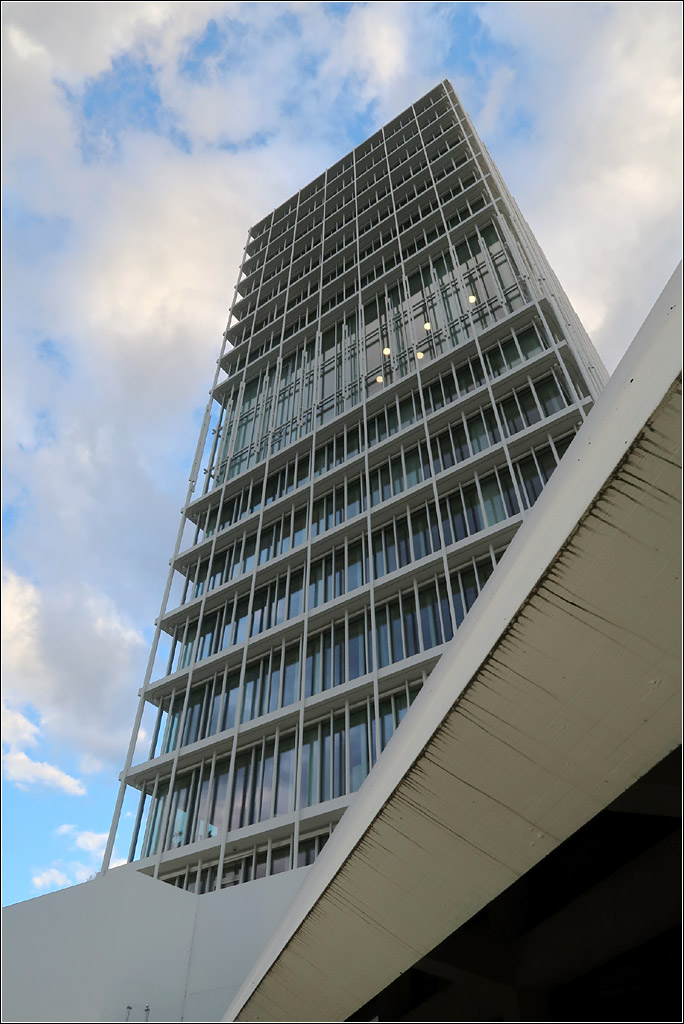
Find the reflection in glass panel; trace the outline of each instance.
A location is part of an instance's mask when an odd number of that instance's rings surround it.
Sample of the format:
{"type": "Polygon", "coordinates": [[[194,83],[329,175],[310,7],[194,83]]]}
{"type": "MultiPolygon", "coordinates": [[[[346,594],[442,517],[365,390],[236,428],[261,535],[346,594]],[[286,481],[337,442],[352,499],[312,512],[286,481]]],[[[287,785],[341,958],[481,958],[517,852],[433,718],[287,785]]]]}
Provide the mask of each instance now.
{"type": "Polygon", "coordinates": [[[422,510],[411,513],[411,527],[414,551],[414,557],[416,560],[424,557],[431,552],[428,530],[428,526],[426,513],[422,510]]]}
{"type": "Polygon", "coordinates": [[[262,821],[266,820],[271,816],[272,810],[272,797],[274,762],[274,741],[269,741],[265,748],[263,762],[261,787],[258,801],[259,807],[258,820],[262,821]]]}
{"type": "Polygon", "coordinates": [[[349,621],[349,679],[355,679],[365,674],[367,670],[366,663],[365,638],[365,616],[361,615],[349,621]]]}
{"type": "Polygon", "coordinates": [[[406,657],[412,656],[419,652],[418,623],[414,595],[411,593],[401,595],[401,599],[404,623],[404,628],[406,643],[406,657]]]}
{"type": "Polygon", "coordinates": [[[300,806],[305,808],[318,802],[320,785],[320,749],[319,726],[315,725],[304,730],[302,740],[301,779],[300,786],[300,806]]]}
{"type": "Polygon", "coordinates": [[[168,779],[164,782],[159,783],[155,797],[152,801],[148,824],[148,834],[143,849],[143,857],[153,856],[157,851],[162,819],[163,819],[168,793],[168,779]]]}
{"type": "Polygon", "coordinates": [[[535,329],[531,327],[517,336],[517,341],[524,358],[529,359],[542,349],[542,345],[535,329]]]}
{"type": "Polygon", "coordinates": [[[349,483],[347,489],[347,500],[348,518],[358,515],[361,511],[361,486],[359,481],[356,480],[349,483]]]}
{"type": "Polygon", "coordinates": [[[540,420],[541,416],[533,395],[529,388],[522,388],[517,394],[518,399],[523,415],[525,421],[528,426],[532,425],[540,420]]]}
{"type": "Polygon", "coordinates": [[[271,874],[276,874],[288,870],[290,866],[290,846],[288,844],[283,846],[274,847],[272,852],[271,863],[271,874]]]}
{"type": "Polygon", "coordinates": [[[382,668],[390,663],[389,640],[388,617],[387,609],[383,608],[376,609],[376,639],[378,667],[382,668]]]}
{"type": "Polygon", "coordinates": [[[288,617],[291,618],[302,613],[303,607],[303,571],[301,570],[292,574],[290,578],[290,587],[288,611],[288,617]]]}
{"type": "Polygon", "coordinates": [[[484,422],[479,412],[477,414],[469,418],[467,422],[468,430],[470,437],[471,447],[474,454],[478,453],[489,446],[489,440],[484,422]]]}
{"type": "Polygon", "coordinates": [[[484,524],[479,499],[475,485],[464,488],[463,493],[464,504],[468,526],[468,530],[471,534],[476,533],[483,529],[484,524]]]}
{"type": "Polygon", "coordinates": [[[397,546],[398,562],[400,567],[407,565],[411,559],[408,530],[405,517],[397,521],[396,526],[397,546]]]}
{"type": "Polygon", "coordinates": [[[565,407],[565,402],[553,377],[548,377],[543,380],[536,383],[535,388],[541,404],[546,415],[550,416],[559,411],[565,407]]]}
{"type": "Polygon", "coordinates": [[[262,878],[266,876],[267,862],[267,851],[264,851],[257,853],[254,874],[254,879],[262,878]]]}
{"type": "Polygon", "coordinates": [[[234,673],[228,676],[226,683],[226,690],[224,706],[223,722],[222,729],[229,729],[233,727],[235,723],[238,699],[239,687],[239,673],[234,673]]]}
{"type": "Polygon", "coordinates": [[[419,595],[421,614],[421,625],[423,640],[423,648],[427,650],[443,641],[434,583],[426,587],[421,588],[419,595]]]}
{"type": "Polygon", "coordinates": [[[299,699],[299,644],[294,644],[286,649],[283,688],[283,694],[282,703],[284,707],[299,699]]]}
{"type": "Polygon", "coordinates": [[[474,569],[468,569],[460,574],[465,598],[466,609],[469,611],[478,595],[478,590],[477,581],[474,569]]]}
{"type": "Polygon", "coordinates": [[[346,744],[344,715],[335,716],[333,732],[333,774],[332,797],[336,798],[345,794],[346,790],[346,773],[345,752],[346,744]]]}
{"type": "Polygon", "coordinates": [[[216,765],[209,809],[207,828],[207,837],[213,837],[222,835],[224,825],[226,797],[228,791],[229,761],[219,761],[216,765]]]}
{"type": "Polygon", "coordinates": [[[403,644],[401,618],[399,605],[399,601],[393,601],[388,607],[388,611],[390,623],[390,630],[392,650],[392,662],[395,662],[403,658],[403,644]]]}
{"type": "Polygon", "coordinates": [[[365,707],[350,713],[349,744],[350,782],[350,792],[356,792],[366,777],[369,770],[367,710],[365,707]]]}
{"type": "Polygon", "coordinates": [[[501,408],[502,414],[508,430],[509,435],[513,435],[523,429],[523,420],[517,403],[515,397],[511,397],[502,403],[501,408]]]}
{"type": "Polygon", "coordinates": [[[527,498],[528,504],[528,508],[532,506],[541,492],[543,485],[541,481],[535,460],[533,456],[530,456],[517,463],[517,470],[527,498]]]}
{"type": "Polygon", "coordinates": [[[347,575],[348,583],[348,588],[350,591],[355,589],[363,584],[363,548],[361,540],[349,545],[348,550],[348,571],[347,575]]]}
{"type": "Polygon", "coordinates": [[[492,475],[481,481],[481,489],[484,505],[485,514],[488,526],[492,526],[506,518],[506,512],[496,476],[492,475]]]}
{"type": "Polygon", "coordinates": [[[453,604],[454,621],[457,628],[461,625],[465,616],[465,609],[460,587],[460,574],[456,573],[451,577],[453,604]]]}

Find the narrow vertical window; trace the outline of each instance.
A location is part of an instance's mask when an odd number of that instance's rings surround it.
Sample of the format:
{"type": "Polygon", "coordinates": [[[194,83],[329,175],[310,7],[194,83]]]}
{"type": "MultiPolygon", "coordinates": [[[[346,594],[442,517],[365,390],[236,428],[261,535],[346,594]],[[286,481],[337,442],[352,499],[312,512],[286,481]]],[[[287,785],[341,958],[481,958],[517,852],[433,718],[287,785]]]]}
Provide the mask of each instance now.
{"type": "Polygon", "coordinates": [[[423,648],[428,649],[442,643],[442,634],[434,583],[429,586],[422,588],[419,595],[421,614],[421,627],[423,639],[423,648]]]}
{"type": "Polygon", "coordinates": [[[406,644],[406,657],[410,657],[419,652],[418,624],[415,600],[413,593],[402,594],[401,600],[406,644]]]}
{"type": "Polygon", "coordinates": [[[333,734],[333,766],[332,789],[332,797],[336,798],[346,793],[346,758],[345,753],[346,743],[344,714],[335,716],[333,734]]]}
{"type": "Polygon", "coordinates": [[[291,574],[288,611],[288,619],[301,614],[303,608],[303,570],[291,574]]]}
{"type": "Polygon", "coordinates": [[[378,667],[382,668],[390,663],[389,642],[388,614],[386,608],[380,608],[376,610],[376,638],[378,667]]]}
{"type": "Polygon", "coordinates": [[[224,730],[232,728],[235,723],[238,699],[239,687],[239,673],[234,673],[227,678],[226,685],[226,689],[222,727],[224,730]]]}
{"type": "Polygon", "coordinates": [[[473,534],[482,530],[484,525],[480,503],[475,485],[471,485],[463,489],[463,495],[469,533],[473,534]]]}
{"type": "Polygon", "coordinates": [[[294,644],[286,649],[285,660],[283,684],[283,692],[282,705],[285,706],[295,702],[299,697],[299,644],[294,644]]]}
{"type": "Polygon", "coordinates": [[[388,610],[390,622],[390,628],[392,652],[392,663],[403,659],[404,655],[402,632],[402,626],[399,601],[394,601],[388,606],[388,610]]]}
{"type": "Polygon", "coordinates": [[[302,741],[301,777],[300,790],[300,807],[308,807],[318,802],[320,785],[319,772],[320,753],[319,748],[319,728],[317,724],[304,730],[302,741]]]}
{"type": "Polygon", "coordinates": [[[349,545],[348,550],[348,560],[347,583],[349,592],[359,587],[363,584],[363,558],[362,541],[357,542],[349,545]]]}
{"type": "Polygon", "coordinates": [[[492,526],[506,518],[506,512],[496,476],[492,475],[481,481],[481,489],[484,506],[485,515],[488,526],[492,526]]]}
{"type": "Polygon", "coordinates": [[[469,569],[461,573],[461,577],[467,610],[469,611],[476,599],[479,593],[476,576],[474,569],[469,569]]]}
{"type": "Polygon", "coordinates": [[[295,737],[293,733],[290,737],[280,738],[278,762],[275,803],[275,815],[286,813],[292,810],[294,805],[295,755],[295,737]]]}
{"type": "Polygon", "coordinates": [[[345,680],[345,627],[343,622],[335,625],[334,630],[333,685],[336,686],[341,685],[345,680]]]}
{"type": "Polygon", "coordinates": [[[261,787],[259,798],[258,820],[263,821],[268,819],[272,813],[273,782],[274,768],[274,740],[267,742],[264,752],[261,787]]]}
{"type": "Polygon", "coordinates": [[[365,617],[363,614],[349,621],[349,679],[351,680],[359,677],[365,674],[367,670],[366,665],[365,636],[365,617]]]}
{"type": "Polygon", "coordinates": [[[409,538],[409,534],[407,526],[406,519],[402,518],[396,522],[397,550],[399,566],[402,567],[409,564],[411,558],[409,538]]]}
{"type": "Polygon", "coordinates": [[[369,770],[368,743],[368,728],[366,711],[365,707],[350,713],[349,743],[350,781],[350,792],[357,792],[367,775],[369,770]]]}
{"type": "Polygon", "coordinates": [[[373,555],[373,564],[374,576],[377,580],[385,574],[384,562],[384,553],[382,537],[382,531],[378,531],[372,535],[373,555]]]}

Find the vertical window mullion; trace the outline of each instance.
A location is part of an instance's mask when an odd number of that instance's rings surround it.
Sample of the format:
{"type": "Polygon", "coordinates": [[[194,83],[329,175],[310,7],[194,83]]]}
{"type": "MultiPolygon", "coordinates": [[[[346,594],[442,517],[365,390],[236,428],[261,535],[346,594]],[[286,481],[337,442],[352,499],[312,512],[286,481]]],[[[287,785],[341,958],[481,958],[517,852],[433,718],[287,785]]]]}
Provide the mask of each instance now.
{"type": "Polygon", "coordinates": [[[531,392],[540,415],[540,421],[548,418],[546,413],[542,406],[537,393],[535,385],[530,376],[526,374],[526,379],[531,392]]]}
{"type": "MultiPolygon", "coordinates": [[[[523,354],[518,339],[516,332],[513,327],[511,330],[511,335],[519,355],[521,363],[527,362],[528,360],[523,354]]],[[[532,323],[532,329],[536,330],[534,323],[532,323]]]]}
{"type": "Polygon", "coordinates": [[[479,474],[475,471],[474,476],[474,482],[477,492],[480,505],[483,524],[483,529],[487,529],[489,525],[487,521],[486,508],[480,482],[479,474]]]}
{"type": "MultiPolygon", "coordinates": [[[[147,794],[147,783],[143,783],[141,789],[136,816],[129,846],[129,850],[127,859],[127,863],[131,863],[134,859],[135,852],[141,823],[145,805],[145,801],[147,794]]],[[[141,845],[141,850],[144,848],[141,845]]]]}
{"type": "Polygon", "coordinates": [[[350,750],[351,746],[350,741],[350,719],[349,702],[346,700],[344,710],[344,795],[348,795],[351,791],[351,779],[350,750]]]}
{"type": "Polygon", "coordinates": [[[469,453],[468,457],[473,457],[474,453],[472,449],[467,423],[467,419],[464,411],[461,409],[460,416],[461,420],[461,424],[464,434],[468,451],[469,453]]]}

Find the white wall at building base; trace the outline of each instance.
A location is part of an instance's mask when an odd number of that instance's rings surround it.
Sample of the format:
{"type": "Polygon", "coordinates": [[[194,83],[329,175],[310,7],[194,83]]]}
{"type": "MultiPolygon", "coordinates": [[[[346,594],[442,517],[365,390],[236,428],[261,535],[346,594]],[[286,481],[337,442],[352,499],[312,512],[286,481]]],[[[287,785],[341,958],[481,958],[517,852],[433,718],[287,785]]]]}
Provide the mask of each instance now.
{"type": "Polygon", "coordinates": [[[266,878],[257,885],[245,885],[199,896],[159,882],[137,872],[116,869],[95,880],[3,909],[3,1021],[202,1021],[219,1020],[307,874],[306,868],[266,878]]]}

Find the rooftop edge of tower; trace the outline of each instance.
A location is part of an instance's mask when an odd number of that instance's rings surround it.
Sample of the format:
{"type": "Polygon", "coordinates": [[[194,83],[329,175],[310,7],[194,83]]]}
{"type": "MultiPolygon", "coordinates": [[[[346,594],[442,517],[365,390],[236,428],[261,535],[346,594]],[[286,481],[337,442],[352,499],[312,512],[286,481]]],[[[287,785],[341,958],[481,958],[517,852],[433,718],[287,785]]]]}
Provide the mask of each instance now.
{"type": "MultiPolygon", "coordinates": [[[[450,91],[452,100],[457,98],[450,82],[446,78],[436,86],[400,112],[366,139],[340,158],[282,203],[275,207],[263,218],[248,229],[248,245],[256,240],[267,230],[274,219],[279,219],[296,208],[299,197],[308,192],[312,195],[332,176],[337,176],[331,172],[343,173],[345,162],[380,136],[382,132],[390,129],[407,114],[414,110],[419,111],[433,104],[440,94],[444,95],[450,91]]],[[[305,200],[310,195],[304,195],[305,200]]]]}

